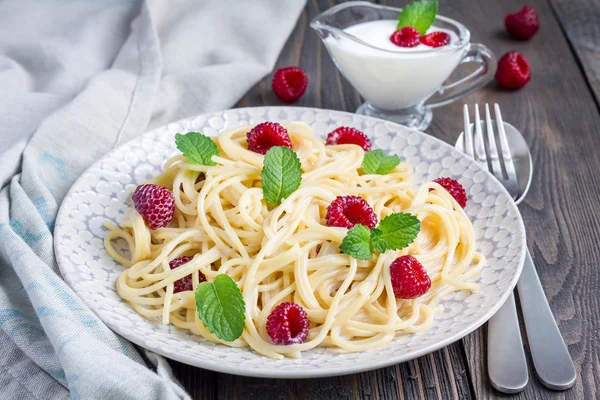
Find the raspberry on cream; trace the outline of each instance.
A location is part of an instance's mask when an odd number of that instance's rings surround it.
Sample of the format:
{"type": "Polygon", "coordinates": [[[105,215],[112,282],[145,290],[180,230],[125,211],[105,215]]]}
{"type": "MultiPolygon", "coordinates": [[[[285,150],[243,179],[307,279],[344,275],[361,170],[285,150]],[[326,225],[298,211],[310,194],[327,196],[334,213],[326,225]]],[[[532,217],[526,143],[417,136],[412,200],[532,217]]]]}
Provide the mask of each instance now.
{"type": "Polygon", "coordinates": [[[398,46],[407,48],[414,47],[419,45],[421,41],[419,32],[415,28],[411,27],[405,27],[395,31],[390,38],[391,42],[398,46]]]}

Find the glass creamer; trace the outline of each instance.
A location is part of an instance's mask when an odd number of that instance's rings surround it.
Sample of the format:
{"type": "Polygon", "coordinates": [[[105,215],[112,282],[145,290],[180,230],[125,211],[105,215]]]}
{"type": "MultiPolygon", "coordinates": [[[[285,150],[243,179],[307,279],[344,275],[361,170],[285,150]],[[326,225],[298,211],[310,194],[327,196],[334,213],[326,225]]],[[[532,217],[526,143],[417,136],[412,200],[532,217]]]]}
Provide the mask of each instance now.
{"type": "Polygon", "coordinates": [[[377,5],[360,1],[351,1],[331,8],[314,19],[310,25],[319,34],[335,64],[344,76],[367,101],[358,108],[357,113],[387,119],[421,130],[429,126],[432,116],[431,109],[454,101],[489,82],[495,74],[496,59],[492,52],[483,45],[470,43],[470,32],[461,24],[447,17],[437,16],[428,32],[441,31],[447,33],[451,39],[449,45],[433,48],[421,44],[415,47],[405,48],[397,46],[390,41],[390,36],[395,30],[401,9],[377,5]],[[478,68],[467,76],[448,84],[444,84],[458,65],[466,62],[473,62],[479,64],[478,68]],[[435,101],[427,101],[435,94],[435,101]]]}

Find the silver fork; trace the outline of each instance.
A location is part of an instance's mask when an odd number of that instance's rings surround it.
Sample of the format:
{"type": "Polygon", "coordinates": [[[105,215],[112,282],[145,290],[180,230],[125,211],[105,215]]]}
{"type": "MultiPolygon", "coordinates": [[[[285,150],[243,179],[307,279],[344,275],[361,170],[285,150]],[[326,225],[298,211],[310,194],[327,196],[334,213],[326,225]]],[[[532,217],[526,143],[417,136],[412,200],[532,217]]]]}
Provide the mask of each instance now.
{"type": "Polygon", "coordinates": [[[488,163],[483,136],[479,111],[479,107],[476,103],[475,108],[475,136],[473,139],[473,134],[470,128],[470,124],[468,106],[464,105],[465,153],[478,161],[483,168],[489,170],[503,185],[515,201],[519,198],[520,192],[518,181],[510,149],[508,143],[499,107],[496,103],[495,105],[496,123],[500,145],[500,152],[497,148],[492,121],[488,104],[485,104],[486,129],[490,166],[488,163]],[[503,171],[501,163],[501,158],[505,167],[503,171]]]}
{"type": "MultiPolygon", "coordinates": [[[[516,393],[524,389],[528,382],[528,370],[518,320],[514,296],[512,292],[507,301],[488,322],[488,338],[487,342],[488,370],[490,381],[497,390],[507,393],[516,393]]],[[[515,201],[519,199],[520,191],[514,164],[508,143],[499,107],[495,104],[496,124],[500,146],[498,151],[488,104],[485,107],[487,145],[487,154],[479,111],[479,105],[475,104],[474,138],[471,128],[468,106],[464,105],[464,149],[465,153],[475,159],[485,169],[489,170],[504,186],[515,201]],[[503,171],[501,161],[505,165],[503,171]]]]}

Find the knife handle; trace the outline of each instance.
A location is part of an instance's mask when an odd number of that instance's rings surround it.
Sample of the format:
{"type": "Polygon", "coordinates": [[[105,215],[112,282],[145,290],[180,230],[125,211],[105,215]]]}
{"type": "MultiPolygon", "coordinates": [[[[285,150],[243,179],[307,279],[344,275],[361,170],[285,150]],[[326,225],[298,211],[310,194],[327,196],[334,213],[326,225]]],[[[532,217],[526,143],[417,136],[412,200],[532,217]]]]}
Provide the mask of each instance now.
{"type": "Polygon", "coordinates": [[[527,250],[522,273],[518,283],[518,290],[522,312],[533,362],[536,372],[542,383],[550,389],[559,390],[565,390],[573,386],[576,380],[576,371],[574,365],[555,320],[547,300],[530,254],[527,250]]]}
{"type": "Polygon", "coordinates": [[[528,370],[520,330],[514,296],[512,292],[506,302],[488,322],[488,335],[487,339],[488,359],[488,373],[492,386],[499,391],[506,393],[517,393],[523,390],[526,386],[528,382],[528,370]]]}

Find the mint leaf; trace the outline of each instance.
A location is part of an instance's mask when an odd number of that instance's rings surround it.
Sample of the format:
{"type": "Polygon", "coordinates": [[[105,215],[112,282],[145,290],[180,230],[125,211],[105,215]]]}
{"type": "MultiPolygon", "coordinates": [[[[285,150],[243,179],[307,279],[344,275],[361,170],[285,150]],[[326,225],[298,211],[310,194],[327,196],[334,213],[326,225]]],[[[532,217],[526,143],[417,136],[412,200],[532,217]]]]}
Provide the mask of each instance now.
{"type": "Polygon", "coordinates": [[[215,277],[214,282],[203,282],[198,285],[195,293],[198,316],[206,327],[219,338],[226,341],[233,341],[241,336],[244,328],[245,320],[245,303],[241,291],[235,282],[228,276],[224,274],[220,274],[215,277]]]}
{"type": "Polygon", "coordinates": [[[372,228],[371,231],[371,235],[372,245],[374,249],[381,253],[383,253],[387,250],[386,243],[384,240],[379,239],[382,234],[381,230],[377,228],[372,228]]]}
{"type": "Polygon", "coordinates": [[[216,162],[212,161],[212,156],[219,155],[218,149],[214,141],[210,138],[198,132],[190,132],[184,135],[178,133],[175,135],[175,139],[177,147],[191,163],[202,165],[213,166],[217,164],[216,162]]]}
{"type": "Polygon", "coordinates": [[[368,227],[360,224],[355,224],[348,232],[344,238],[340,246],[342,252],[355,258],[365,260],[372,258],[373,252],[371,242],[371,233],[368,227]]]}
{"type": "Polygon", "coordinates": [[[400,162],[400,158],[395,155],[389,156],[382,150],[374,150],[366,153],[363,160],[361,167],[364,172],[368,174],[372,174],[385,175],[392,171],[400,162]]]}
{"type": "Polygon", "coordinates": [[[263,196],[269,205],[280,205],[281,201],[297,190],[300,185],[302,177],[301,163],[296,153],[287,147],[279,146],[275,146],[268,150],[264,157],[263,168],[261,175],[262,180],[263,196]]]}
{"type": "Polygon", "coordinates": [[[404,7],[401,12],[399,18],[399,22],[396,29],[400,29],[407,26],[414,27],[421,35],[425,35],[427,30],[434,22],[438,7],[437,1],[416,1],[404,7]]]}
{"type": "Polygon", "coordinates": [[[399,250],[406,247],[412,243],[417,236],[420,230],[420,221],[414,215],[406,213],[394,213],[384,218],[379,224],[377,228],[372,229],[371,233],[374,248],[378,251],[382,253],[387,250],[399,250]]]}

